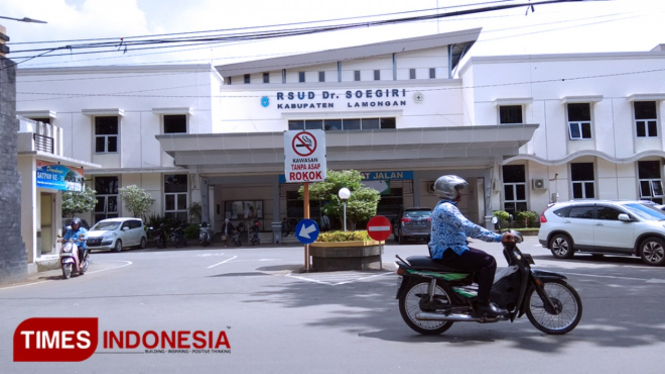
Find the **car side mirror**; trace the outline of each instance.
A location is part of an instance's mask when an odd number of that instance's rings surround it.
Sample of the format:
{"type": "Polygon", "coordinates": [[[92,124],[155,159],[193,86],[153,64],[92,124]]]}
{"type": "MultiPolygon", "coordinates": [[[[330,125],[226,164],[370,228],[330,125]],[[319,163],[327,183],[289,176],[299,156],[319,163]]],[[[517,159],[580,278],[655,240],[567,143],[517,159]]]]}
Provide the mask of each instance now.
{"type": "Polygon", "coordinates": [[[122,231],[126,231],[129,230],[129,227],[125,226],[126,227],[122,227],[122,231]]]}
{"type": "Polygon", "coordinates": [[[622,213],[618,215],[618,219],[623,222],[631,222],[632,220],[628,214],[622,213]]]}

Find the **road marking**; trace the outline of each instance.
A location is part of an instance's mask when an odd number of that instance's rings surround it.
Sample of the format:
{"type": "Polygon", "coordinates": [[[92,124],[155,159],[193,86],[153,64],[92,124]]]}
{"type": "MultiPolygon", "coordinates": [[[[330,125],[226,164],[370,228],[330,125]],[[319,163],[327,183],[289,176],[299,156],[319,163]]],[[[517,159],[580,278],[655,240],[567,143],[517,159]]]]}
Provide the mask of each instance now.
{"type": "Polygon", "coordinates": [[[386,272],[378,274],[375,272],[358,272],[354,271],[352,272],[343,272],[321,273],[311,273],[299,274],[289,273],[284,276],[305,281],[333,286],[357,282],[390,274],[394,274],[394,272],[386,272]]]}
{"type": "Polygon", "coordinates": [[[228,262],[238,257],[236,256],[235,256],[231,258],[218,263],[210,266],[207,268],[209,269],[217,266],[228,262]]]}
{"type": "Polygon", "coordinates": [[[204,254],[199,254],[195,256],[200,257],[205,257],[218,256],[222,256],[225,254],[223,253],[217,253],[209,254],[211,253],[208,253],[204,254]]]}

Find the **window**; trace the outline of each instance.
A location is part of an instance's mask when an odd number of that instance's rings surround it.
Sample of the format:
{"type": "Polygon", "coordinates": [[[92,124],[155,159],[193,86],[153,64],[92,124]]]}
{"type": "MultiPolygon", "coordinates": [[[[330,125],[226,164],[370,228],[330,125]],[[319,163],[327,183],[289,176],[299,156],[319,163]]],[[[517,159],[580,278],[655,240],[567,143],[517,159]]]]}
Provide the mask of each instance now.
{"type": "Polygon", "coordinates": [[[355,70],[357,71],[354,71],[354,81],[360,81],[361,79],[360,71],[359,70],[355,70]]]}
{"type": "Polygon", "coordinates": [[[640,199],[645,200],[650,200],[661,205],[663,202],[663,187],[661,179],[661,166],[659,161],[640,161],[638,164],[638,177],[640,188],[640,199]]]}
{"type": "Polygon", "coordinates": [[[163,115],[164,127],[164,134],[183,133],[187,133],[187,115],[163,115]]]}
{"type": "Polygon", "coordinates": [[[188,176],[185,174],[180,174],[176,175],[164,175],[164,214],[165,218],[181,222],[186,222],[188,218],[188,203],[187,205],[188,195],[187,193],[188,189],[188,176]]]}
{"type": "Polygon", "coordinates": [[[429,78],[431,79],[435,79],[436,77],[436,69],[434,68],[430,68],[429,71],[429,78]]]}
{"type": "Polygon", "coordinates": [[[590,139],[592,138],[591,131],[591,118],[590,103],[572,103],[567,105],[568,114],[569,136],[571,140],[590,139]]]}
{"type": "Polygon", "coordinates": [[[416,69],[409,69],[409,79],[416,79],[416,69]]]}
{"type": "Polygon", "coordinates": [[[298,73],[299,75],[299,81],[300,83],[304,83],[305,81],[305,72],[300,72],[298,73]]]}
{"type": "Polygon", "coordinates": [[[263,83],[270,83],[270,74],[266,72],[267,73],[263,73],[263,83]]]}
{"type": "Polygon", "coordinates": [[[573,199],[591,199],[595,198],[595,184],[594,167],[593,163],[571,163],[571,175],[573,194],[573,199]]]}
{"type": "Polygon", "coordinates": [[[232,77],[228,77],[227,84],[230,85],[232,84],[232,77]]]}
{"type": "Polygon", "coordinates": [[[634,101],[635,121],[637,137],[658,137],[657,124],[657,120],[656,101],[634,101]]]}
{"type": "Polygon", "coordinates": [[[97,193],[95,196],[97,201],[94,212],[94,216],[95,222],[109,218],[118,218],[118,177],[95,177],[94,182],[94,188],[97,193]]]}
{"type": "Polygon", "coordinates": [[[597,219],[604,220],[619,220],[618,215],[625,212],[623,212],[617,209],[611,207],[601,206],[597,206],[597,212],[596,210],[597,218],[597,219]]]}
{"type": "Polygon", "coordinates": [[[593,213],[594,207],[592,206],[574,206],[570,208],[569,216],[567,217],[571,218],[592,219],[593,217],[593,213]]]}
{"type": "Polygon", "coordinates": [[[507,165],[502,167],[503,175],[504,205],[504,209],[506,212],[513,213],[517,211],[527,211],[526,192],[526,186],[525,165],[507,165]]]}
{"type": "Polygon", "coordinates": [[[251,82],[250,75],[251,74],[245,74],[244,77],[244,82],[245,84],[249,84],[251,82]]]}
{"type": "Polygon", "coordinates": [[[381,76],[380,72],[382,71],[378,70],[374,70],[373,75],[374,73],[374,80],[376,81],[381,80],[381,76]]]}
{"type": "Polygon", "coordinates": [[[374,118],[352,119],[337,119],[315,120],[289,120],[288,124],[289,130],[322,129],[329,131],[354,130],[381,129],[396,129],[396,118],[388,118],[374,118]]]}
{"type": "Polygon", "coordinates": [[[499,116],[500,124],[523,124],[522,105],[506,105],[499,107],[499,116]]]}
{"type": "Polygon", "coordinates": [[[319,82],[325,82],[325,71],[320,71],[318,74],[319,78],[319,82]]]}
{"type": "Polygon", "coordinates": [[[95,153],[118,153],[118,116],[109,116],[107,117],[95,117],[95,153]]]}

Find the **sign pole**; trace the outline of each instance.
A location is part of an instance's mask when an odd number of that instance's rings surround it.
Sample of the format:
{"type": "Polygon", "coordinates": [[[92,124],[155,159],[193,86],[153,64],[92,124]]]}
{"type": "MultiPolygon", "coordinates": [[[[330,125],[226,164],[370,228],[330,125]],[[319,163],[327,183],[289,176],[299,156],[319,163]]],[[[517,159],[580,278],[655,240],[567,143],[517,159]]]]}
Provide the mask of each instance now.
{"type": "MultiPolygon", "coordinates": [[[[304,218],[309,220],[310,216],[309,192],[309,183],[305,181],[304,186],[304,218]]],[[[305,246],[305,266],[308,272],[310,259],[309,256],[309,246],[307,243],[305,246]]]]}

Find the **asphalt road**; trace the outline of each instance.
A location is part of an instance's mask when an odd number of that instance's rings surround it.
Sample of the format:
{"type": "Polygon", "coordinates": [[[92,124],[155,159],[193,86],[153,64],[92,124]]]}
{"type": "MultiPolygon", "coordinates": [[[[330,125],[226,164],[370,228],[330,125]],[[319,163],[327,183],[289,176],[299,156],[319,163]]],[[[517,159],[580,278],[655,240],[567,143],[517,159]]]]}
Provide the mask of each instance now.
{"type": "MultiPolygon", "coordinates": [[[[400,317],[395,296],[397,278],[393,261],[395,256],[426,255],[425,245],[387,245],[383,259],[385,271],[320,273],[303,274],[294,272],[303,265],[303,247],[199,248],[94,253],[90,273],[64,281],[58,271],[35,275],[28,284],[0,289],[0,373],[210,373],[380,373],[397,371],[459,373],[509,373],[526,371],[540,373],[665,373],[662,354],[665,350],[665,269],[645,266],[636,258],[578,256],[566,261],[556,260],[531,237],[527,237],[522,250],[533,254],[538,268],[564,273],[581,295],[584,305],[584,314],[577,328],[565,336],[548,336],[533,327],[525,316],[517,321],[491,324],[457,323],[441,336],[422,336],[410,330],[400,317]],[[12,363],[13,334],[20,322],[31,317],[95,317],[99,319],[99,331],[162,331],[183,330],[226,331],[231,353],[147,353],[143,350],[103,349],[101,342],[92,358],[79,363],[12,363]]],[[[501,266],[506,265],[499,245],[474,241],[473,245],[494,254],[501,266]]]]}

